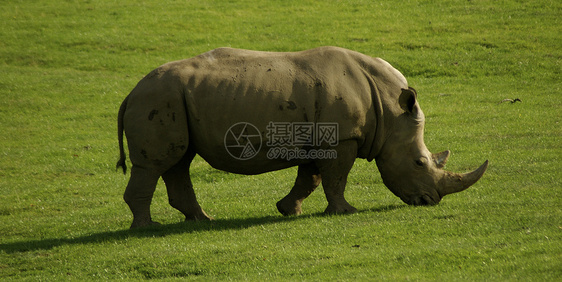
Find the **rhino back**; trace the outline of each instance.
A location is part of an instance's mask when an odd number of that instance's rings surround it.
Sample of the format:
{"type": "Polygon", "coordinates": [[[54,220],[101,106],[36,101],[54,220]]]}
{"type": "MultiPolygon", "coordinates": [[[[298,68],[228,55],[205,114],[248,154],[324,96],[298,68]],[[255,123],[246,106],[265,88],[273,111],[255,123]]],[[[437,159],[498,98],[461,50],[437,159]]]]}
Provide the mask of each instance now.
{"type": "Polygon", "coordinates": [[[249,174],[259,173],[296,165],[302,161],[270,160],[266,155],[267,151],[264,146],[256,156],[250,160],[243,161],[230,158],[225,147],[225,134],[231,126],[240,122],[250,123],[259,129],[263,146],[267,141],[267,127],[270,122],[336,122],[339,126],[339,140],[356,139],[361,145],[370,146],[371,140],[365,140],[367,135],[372,138],[376,120],[372,105],[372,95],[364,64],[358,61],[357,55],[364,61],[371,58],[348,50],[332,47],[324,47],[296,53],[280,53],[252,51],[224,48],[213,50],[191,59],[171,63],[168,67],[182,81],[187,109],[190,144],[205,159],[214,167],[233,172],[249,174]]]}

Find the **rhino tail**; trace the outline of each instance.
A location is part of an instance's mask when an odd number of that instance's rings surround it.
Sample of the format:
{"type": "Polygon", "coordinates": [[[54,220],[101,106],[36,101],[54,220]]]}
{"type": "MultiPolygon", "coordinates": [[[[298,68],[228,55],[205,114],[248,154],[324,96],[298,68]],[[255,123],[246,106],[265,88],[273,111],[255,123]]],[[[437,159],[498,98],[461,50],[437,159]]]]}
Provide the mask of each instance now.
{"type": "Polygon", "coordinates": [[[127,168],[126,161],[126,157],[124,149],[123,134],[124,130],[123,121],[124,113],[125,113],[129,96],[128,95],[122,103],[119,110],[118,117],[118,137],[119,145],[120,157],[116,165],[116,169],[122,168],[123,172],[123,174],[126,174],[127,168]]]}

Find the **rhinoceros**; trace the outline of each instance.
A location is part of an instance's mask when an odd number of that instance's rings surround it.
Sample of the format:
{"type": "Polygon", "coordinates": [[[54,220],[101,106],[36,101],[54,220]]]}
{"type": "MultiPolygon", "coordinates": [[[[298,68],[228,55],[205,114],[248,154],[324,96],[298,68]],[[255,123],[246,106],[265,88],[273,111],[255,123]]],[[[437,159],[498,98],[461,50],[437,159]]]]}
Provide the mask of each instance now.
{"type": "Polygon", "coordinates": [[[446,195],[464,190],[479,180],[487,169],[488,161],[472,172],[460,174],[442,170],[451,152],[430,153],[423,141],[425,117],[419,105],[416,91],[409,86],[404,76],[384,60],[339,47],[322,47],[301,52],[268,52],[223,48],[215,49],[192,58],[164,64],[146,75],[123,101],[118,113],[118,133],[120,158],[117,164],[126,173],[123,130],[127,139],[132,170],[123,198],[134,214],[131,228],[159,224],[151,220],[150,205],[158,179],[162,177],[166,186],[170,205],[184,214],[187,220],[211,220],[197,201],[189,174],[190,164],[197,153],[215,169],[234,173],[252,175],[298,166],[297,176],[291,191],[275,205],[282,215],[297,215],[302,213],[301,203],[322,183],[328,204],[325,213],[353,213],[357,210],[345,200],[344,194],[347,178],[356,158],[375,160],[384,184],[405,203],[412,205],[435,205],[446,195]]]}

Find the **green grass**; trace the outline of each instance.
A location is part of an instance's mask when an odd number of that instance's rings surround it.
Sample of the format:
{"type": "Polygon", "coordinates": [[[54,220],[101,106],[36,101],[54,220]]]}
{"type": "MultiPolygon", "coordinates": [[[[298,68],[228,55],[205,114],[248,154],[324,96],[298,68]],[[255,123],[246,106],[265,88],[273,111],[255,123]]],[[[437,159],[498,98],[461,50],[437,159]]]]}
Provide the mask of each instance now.
{"type": "Polygon", "coordinates": [[[0,279],[5,280],[68,280],[170,278],[220,280],[559,280],[562,276],[562,169],[561,37],[560,32],[562,4],[557,1],[344,1],[146,1],[0,1],[0,174],[0,279]],[[181,222],[182,216],[168,205],[163,183],[159,183],[152,206],[154,219],[164,223],[162,227],[128,231],[132,217],[121,197],[128,178],[113,169],[118,156],[115,121],[120,102],[144,74],[166,62],[190,57],[220,46],[276,51],[303,50],[323,45],[337,45],[384,58],[405,74],[411,86],[418,90],[420,103],[427,117],[425,143],[434,152],[450,149],[453,154],[446,169],[460,172],[474,169],[487,158],[491,164],[483,179],[467,191],[445,197],[438,207],[409,207],[383,186],[375,164],[358,159],[351,175],[345,196],[360,212],[352,215],[324,216],[326,201],[320,188],[303,204],[304,216],[281,217],[274,204],[288,192],[296,174],[295,168],[256,176],[242,176],[216,171],[197,157],[191,171],[200,203],[216,222],[181,222]],[[497,103],[507,98],[520,98],[522,103],[497,103]]]}

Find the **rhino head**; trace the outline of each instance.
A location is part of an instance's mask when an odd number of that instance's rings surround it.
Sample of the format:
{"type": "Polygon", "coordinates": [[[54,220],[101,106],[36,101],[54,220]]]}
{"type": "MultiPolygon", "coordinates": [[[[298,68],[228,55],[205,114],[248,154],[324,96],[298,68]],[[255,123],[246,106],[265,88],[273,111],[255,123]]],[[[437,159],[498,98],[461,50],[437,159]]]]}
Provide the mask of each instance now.
{"type": "Polygon", "coordinates": [[[450,155],[450,151],[433,154],[426,148],[423,139],[425,117],[417,101],[417,94],[413,88],[403,89],[399,98],[400,110],[397,111],[397,117],[392,121],[391,130],[379,154],[376,158],[377,165],[384,183],[392,192],[406,203],[412,205],[437,205],[445,195],[462,191],[472,185],[479,180],[487,169],[488,161],[484,162],[479,168],[471,172],[462,174],[449,172],[443,169],[450,155]]]}

